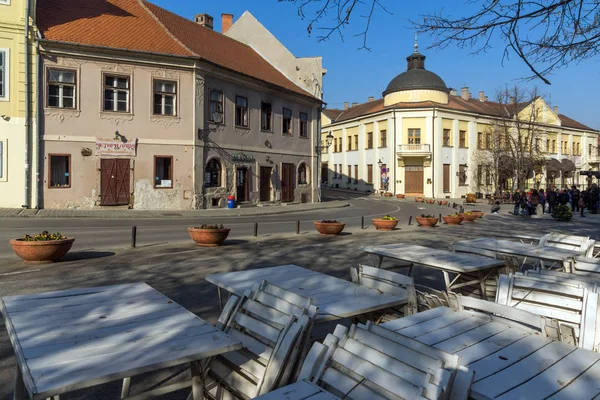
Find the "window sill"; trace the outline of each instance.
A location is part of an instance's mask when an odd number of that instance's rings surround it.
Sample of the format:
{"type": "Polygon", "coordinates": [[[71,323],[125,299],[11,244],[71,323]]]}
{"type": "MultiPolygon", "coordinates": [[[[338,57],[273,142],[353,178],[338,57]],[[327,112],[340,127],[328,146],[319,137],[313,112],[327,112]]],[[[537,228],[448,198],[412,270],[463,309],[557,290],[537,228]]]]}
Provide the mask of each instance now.
{"type": "MultiPolygon", "coordinates": [[[[67,107],[51,106],[47,106],[47,104],[44,108],[44,110],[54,111],[58,110],[63,111],[68,111],[75,112],[80,111],[79,109],[72,107],[67,107]]],[[[1,101],[3,99],[1,98],[0,98],[1,101]]]]}
{"type": "Polygon", "coordinates": [[[274,131],[270,130],[261,129],[261,133],[269,134],[273,134],[273,132],[274,131]]]}
{"type": "Polygon", "coordinates": [[[236,125],[233,126],[237,129],[251,130],[252,129],[248,126],[236,125]]]}
{"type": "Polygon", "coordinates": [[[70,186],[48,186],[48,189],[69,189],[72,187],[70,186]]]}
{"type": "Polygon", "coordinates": [[[371,147],[366,147],[365,150],[373,149],[372,145],[371,147]]]}
{"type": "Polygon", "coordinates": [[[154,189],[173,189],[173,186],[167,187],[165,187],[155,186],[154,189]]]}
{"type": "Polygon", "coordinates": [[[308,140],[310,138],[307,136],[300,135],[299,138],[302,139],[308,140]]]}
{"type": "Polygon", "coordinates": [[[387,148],[387,146],[379,146],[379,148],[387,148]]]}
{"type": "Polygon", "coordinates": [[[448,148],[452,148],[455,146],[449,145],[442,145],[442,147],[448,148]]]}
{"type": "Polygon", "coordinates": [[[133,116],[134,114],[130,111],[123,111],[105,110],[101,110],[100,113],[107,114],[125,115],[129,115],[133,116]]]}
{"type": "Polygon", "coordinates": [[[176,119],[181,118],[177,115],[173,115],[161,114],[157,114],[153,113],[152,116],[152,117],[163,118],[171,118],[176,119]]]}
{"type": "Polygon", "coordinates": [[[282,133],[282,136],[287,137],[293,137],[293,133],[282,133]]]}
{"type": "Polygon", "coordinates": [[[469,149],[469,147],[467,146],[459,146],[459,149],[469,149]]]}
{"type": "Polygon", "coordinates": [[[460,184],[457,186],[462,187],[468,187],[468,185],[466,184],[460,184]]]}
{"type": "Polygon", "coordinates": [[[352,150],[347,150],[347,152],[355,152],[359,150],[357,149],[350,149],[352,150]]]}

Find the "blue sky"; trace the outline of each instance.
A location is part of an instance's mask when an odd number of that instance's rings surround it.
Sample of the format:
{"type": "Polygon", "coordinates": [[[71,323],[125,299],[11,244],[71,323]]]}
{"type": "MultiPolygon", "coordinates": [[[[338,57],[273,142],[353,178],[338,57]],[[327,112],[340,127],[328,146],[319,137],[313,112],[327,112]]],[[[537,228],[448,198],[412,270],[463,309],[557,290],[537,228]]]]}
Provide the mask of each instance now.
{"type": "MultiPolygon", "coordinates": [[[[362,31],[363,21],[358,14],[345,30],[344,43],[337,35],[325,42],[318,42],[318,29],[309,36],[306,30],[307,22],[301,20],[293,3],[270,0],[203,0],[196,2],[185,0],[150,0],[162,7],[190,19],[196,14],[207,13],[215,18],[215,30],[220,31],[221,13],[232,13],[236,19],[247,9],[287,47],[297,56],[323,56],[324,67],[329,71],[324,79],[325,100],[330,108],[342,108],[344,101],[364,103],[369,96],[381,97],[381,93],[392,78],[406,69],[406,58],[412,51],[415,34],[408,21],[419,19],[422,14],[439,12],[442,7],[457,15],[463,15],[471,5],[464,1],[454,0],[433,0],[414,2],[399,0],[381,0],[393,15],[377,10],[369,32],[368,43],[371,51],[359,50],[363,39],[352,36],[362,31]]],[[[523,82],[519,79],[531,75],[526,66],[514,54],[501,65],[504,46],[500,41],[487,53],[479,55],[470,55],[468,49],[449,48],[437,51],[426,49],[433,39],[422,34],[419,38],[419,50],[427,56],[426,68],[440,75],[448,86],[459,90],[463,86],[468,86],[474,97],[481,91],[493,99],[497,90],[504,86],[517,84],[529,87],[537,86],[539,92],[564,114],[596,129],[600,129],[600,108],[596,99],[600,90],[600,73],[597,61],[587,61],[571,65],[549,77],[552,85],[548,86],[539,81],[523,82]]]]}

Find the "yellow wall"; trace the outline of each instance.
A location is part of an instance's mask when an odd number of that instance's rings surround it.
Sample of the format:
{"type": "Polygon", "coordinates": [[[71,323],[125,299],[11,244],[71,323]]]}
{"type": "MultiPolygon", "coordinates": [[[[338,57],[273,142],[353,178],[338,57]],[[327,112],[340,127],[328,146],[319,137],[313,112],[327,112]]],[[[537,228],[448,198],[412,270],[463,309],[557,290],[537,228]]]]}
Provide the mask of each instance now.
{"type": "Polygon", "coordinates": [[[390,132],[387,132],[387,120],[381,120],[383,121],[378,121],[378,125],[379,131],[381,131],[385,130],[389,137],[390,132]]]}
{"type": "Polygon", "coordinates": [[[435,90],[407,90],[403,91],[395,92],[389,94],[384,97],[384,105],[387,106],[398,103],[430,101],[443,104],[448,104],[448,93],[435,90]]]}
{"type": "MultiPolygon", "coordinates": [[[[339,144],[342,139],[342,129],[333,131],[332,135],[334,136],[334,142],[333,140],[332,146],[335,146],[336,140],[337,139],[338,146],[337,148],[333,147],[333,152],[337,152],[339,148],[340,144],[339,144]]],[[[343,147],[342,150],[344,150],[343,147]]]]}
{"type": "Polygon", "coordinates": [[[408,129],[420,129],[421,140],[421,144],[426,143],[426,118],[403,118],[402,121],[403,132],[402,135],[402,144],[408,144],[408,129]]]}
{"type": "Polygon", "coordinates": [[[321,126],[323,127],[327,126],[331,124],[331,120],[325,113],[321,113],[321,126]]]}
{"type": "Polygon", "coordinates": [[[365,137],[363,138],[364,142],[362,146],[364,146],[364,148],[368,148],[368,133],[371,133],[373,138],[373,147],[376,147],[376,143],[375,143],[373,131],[374,131],[374,124],[372,123],[369,123],[365,124],[365,137]]]}
{"type": "Polygon", "coordinates": [[[531,121],[531,113],[535,111],[535,122],[543,124],[556,125],[561,125],[558,117],[548,105],[542,98],[537,98],[534,102],[523,109],[519,114],[519,118],[524,121],[531,121]]]}

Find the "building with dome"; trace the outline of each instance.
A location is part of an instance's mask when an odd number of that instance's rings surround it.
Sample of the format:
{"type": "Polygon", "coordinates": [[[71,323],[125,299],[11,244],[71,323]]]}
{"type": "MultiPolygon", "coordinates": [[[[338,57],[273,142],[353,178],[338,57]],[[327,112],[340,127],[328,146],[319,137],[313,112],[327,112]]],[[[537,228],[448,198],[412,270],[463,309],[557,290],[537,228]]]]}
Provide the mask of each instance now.
{"type": "MultiPolygon", "coordinates": [[[[477,97],[473,97],[466,86],[459,92],[448,87],[441,77],[425,68],[425,56],[419,52],[416,42],[414,52],[407,57],[407,70],[392,79],[379,100],[371,96],[366,103],[345,104],[343,109],[325,109],[322,114],[322,139],[331,134],[334,138],[322,157],[321,172],[322,184],[327,187],[372,192],[380,191],[436,197],[458,198],[470,193],[493,193],[494,188],[491,168],[499,168],[499,163],[482,165],[481,155],[490,149],[491,136],[501,121],[534,116],[536,129],[543,133],[536,137],[534,146],[542,156],[543,164],[527,172],[526,187],[587,183],[586,178],[579,171],[598,170],[598,132],[558,112],[558,107],[550,107],[540,96],[519,104],[512,99],[505,104],[490,101],[483,91],[477,97]]],[[[513,189],[516,176],[508,176],[500,181],[503,189],[513,189]]]]}

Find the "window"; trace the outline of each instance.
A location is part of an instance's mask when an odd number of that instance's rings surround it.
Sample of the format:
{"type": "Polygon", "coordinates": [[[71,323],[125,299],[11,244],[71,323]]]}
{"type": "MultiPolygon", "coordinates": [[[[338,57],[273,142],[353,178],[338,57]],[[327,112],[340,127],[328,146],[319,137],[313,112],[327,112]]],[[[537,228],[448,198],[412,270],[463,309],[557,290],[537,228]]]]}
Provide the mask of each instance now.
{"type": "Polygon", "coordinates": [[[338,148],[338,139],[336,138],[334,138],[333,151],[333,152],[337,152],[338,148]]]}
{"type": "Polygon", "coordinates": [[[272,108],[270,103],[262,102],[261,105],[261,130],[266,131],[272,131],[272,108]]]}
{"type": "Polygon", "coordinates": [[[72,109],[76,108],[75,99],[75,91],[76,87],[75,78],[75,72],[66,70],[48,69],[48,84],[47,93],[48,91],[47,106],[49,107],[64,108],[68,108],[72,109]]]}
{"type": "Polygon", "coordinates": [[[581,155],[580,150],[580,144],[578,141],[575,145],[576,147],[576,155],[581,155]]]}
{"type": "Polygon", "coordinates": [[[368,184],[372,184],[373,182],[373,166],[372,164],[368,164],[367,167],[367,182],[368,184]]]}
{"type": "Polygon", "coordinates": [[[450,145],[450,129],[443,129],[443,146],[449,147],[450,145]]]}
{"type": "Polygon", "coordinates": [[[460,164],[462,165],[459,165],[459,173],[458,171],[459,177],[458,175],[459,181],[459,186],[466,186],[467,177],[466,174],[467,167],[468,166],[460,164]]]}
{"type": "Polygon", "coordinates": [[[342,178],[342,164],[338,164],[338,174],[337,178],[340,179],[342,178]]]}
{"type": "Polygon", "coordinates": [[[154,107],[153,112],[155,115],[176,116],[177,113],[176,108],[177,83],[172,81],[164,81],[156,80],[154,83],[154,107]]]}
{"type": "Polygon", "coordinates": [[[248,101],[246,97],[236,96],[235,119],[235,125],[241,127],[248,127],[248,101]]]}
{"type": "Polygon", "coordinates": [[[387,134],[386,130],[382,130],[381,132],[380,130],[380,147],[387,147],[387,134]]]}
{"type": "Polygon", "coordinates": [[[466,141],[466,131],[462,130],[464,131],[459,131],[459,147],[464,148],[468,147],[467,146],[466,141]]]}
{"type": "Polygon", "coordinates": [[[352,171],[352,167],[353,166],[349,165],[347,167],[348,176],[347,177],[347,183],[351,183],[352,179],[351,180],[352,171]]]}
{"type": "Polygon", "coordinates": [[[359,146],[359,137],[360,136],[356,135],[354,137],[354,150],[358,150],[359,146]]]}
{"type": "Polygon", "coordinates": [[[354,168],[354,184],[357,184],[358,182],[358,165],[355,165],[354,168]]]}
{"type": "Polygon", "coordinates": [[[282,129],[283,134],[292,135],[292,113],[291,109],[283,108],[283,112],[282,129]]]}
{"type": "Polygon", "coordinates": [[[347,136],[347,151],[351,151],[352,149],[352,136],[347,136]]]}
{"type": "Polygon", "coordinates": [[[224,97],[222,92],[215,90],[210,90],[209,121],[219,123],[224,123],[224,97]]]}
{"type": "Polygon", "coordinates": [[[421,144],[420,129],[408,129],[408,144],[421,144]]]}
{"type": "Polygon", "coordinates": [[[546,142],[546,151],[549,152],[550,152],[551,147],[550,146],[551,142],[550,139],[547,139],[546,142]]]}
{"type": "Polygon", "coordinates": [[[173,156],[154,156],[154,173],[155,179],[154,188],[173,188],[173,156]]]}
{"type": "Polygon", "coordinates": [[[373,147],[373,132],[368,132],[367,135],[367,147],[368,149],[372,149],[373,147]]]}
{"type": "Polygon", "coordinates": [[[298,168],[298,184],[301,185],[305,185],[308,183],[307,176],[307,168],[305,163],[301,163],[298,168]]]}
{"type": "Polygon", "coordinates": [[[540,143],[541,139],[537,138],[535,140],[535,148],[534,150],[536,151],[540,151],[540,143]]]}
{"type": "Polygon", "coordinates": [[[204,174],[204,183],[205,187],[221,187],[221,177],[222,173],[220,160],[213,158],[207,163],[204,174]]]}
{"type": "Polygon", "coordinates": [[[485,168],[485,178],[486,186],[490,186],[491,184],[491,173],[490,168],[491,167],[487,166],[485,168]]]}
{"type": "Polygon", "coordinates": [[[302,113],[302,111],[299,115],[300,121],[299,125],[300,131],[299,133],[300,137],[304,137],[307,138],[308,136],[308,114],[306,113],[302,113]]]}
{"type": "Polygon", "coordinates": [[[337,164],[334,164],[334,170],[333,179],[337,179],[338,169],[337,164]]]}
{"type": "Polygon", "coordinates": [[[477,137],[477,149],[483,149],[483,134],[482,132],[478,132],[477,137]]]}
{"type": "Polygon", "coordinates": [[[552,141],[552,153],[556,153],[556,141],[554,138],[552,141]]]}
{"type": "Polygon", "coordinates": [[[483,167],[481,164],[477,166],[477,185],[478,187],[482,186],[483,167]]]}
{"type": "Polygon", "coordinates": [[[120,76],[104,75],[104,111],[121,112],[130,112],[130,77],[126,76],[120,76]]]}
{"type": "MultiPolygon", "coordinates": [[[[592,148],[593,150],[592,144],[589,144],[588,147],[588,156],[592,156],[592,150],[593,152],[592,148]]],[[[0,149],[0,159],[1,157],[1,148],[0,149]]],[[[1,179],[2,175],[0,172],[0,177],[1,179]]],[[[1,147],[1,142],[0,141],[0,145],[1,147]]],[[[1,166],[1,162],[0,160],[0,164],[1,166]]]]}
{"type": "Polygon", "coordinates": [[[70,172],[71,168],[71,156],[66,154],[49,154],[49,188],[70,188],[71,186],[70,172]]]}
{"type": "Polygon", "coordinates": [[[0,100],[9,100],[9,50],[0,48],[0,100]]]}
{"type": "Polygon", "coordinates": [[[486,144],[485,142],[486,148],[487,149],[492,149],[492,135],[489,131],[485,136],[486,144]]]}

